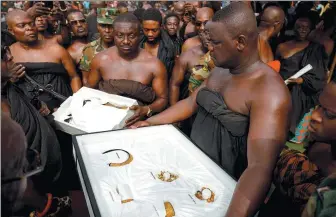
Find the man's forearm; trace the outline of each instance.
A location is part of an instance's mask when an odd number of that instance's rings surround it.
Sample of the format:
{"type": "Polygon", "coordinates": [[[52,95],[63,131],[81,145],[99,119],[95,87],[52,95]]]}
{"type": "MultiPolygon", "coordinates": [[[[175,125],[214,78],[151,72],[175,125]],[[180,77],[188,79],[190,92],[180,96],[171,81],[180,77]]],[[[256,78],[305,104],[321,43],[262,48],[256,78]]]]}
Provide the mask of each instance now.
{"type": "Polygon", "coordinates": [[[240,178],[238,182],[232,199],[229,208],[225,217],[253,217],[262,203],[265,201],[266,195],[270,188],[272,176],[272,169],[267,168],[263,167],[256,166],[254,167],[246,169],[240,178]]]}
{"type": "Polygon", "coordinates": [[[79,76],[76,76],[72,78],[71,81],[71,86],[73,93],[77,92],[82,86],[82,84],[81,80],[79,76]]]}
{"type": "Polygon", "coordinates": [[[178,86],[172,85],[170,89],[170,95],[169,97],[170,101],[169,99],[170,106],[174,105],[179,101],[179,97],[180,87],[178,86]]]}
{"type": "Polygon", "coordinates": [[[192,116],[192,114],[196,111],[197,107],[198,106],[194,104],[192,97],[188,97],[187,99],[179,101],[174,106],[170,107],[164,111],[146,120],[151,124],[154,125],[169,124],[174,123],[185,120],[186,119],[192,116]]]}
{"type": "Polygon", "coordinates": [[[148,105],[154,113],[157,113],[162,111],[166,108],[168,101],[168,99],[166,98],[157,98],[152,104],[148,105]]]}

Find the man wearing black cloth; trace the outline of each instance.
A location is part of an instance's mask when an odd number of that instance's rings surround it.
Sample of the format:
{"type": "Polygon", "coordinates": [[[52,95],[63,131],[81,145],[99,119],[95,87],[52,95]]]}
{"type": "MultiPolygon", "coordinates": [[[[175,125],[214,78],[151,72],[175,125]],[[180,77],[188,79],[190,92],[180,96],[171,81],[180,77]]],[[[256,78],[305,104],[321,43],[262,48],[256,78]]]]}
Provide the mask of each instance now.
{"type": "Polygon", "coordinates": [[[176,55],[180,55],[182,46],[183,44],[183,40],[182,38],[178,36],[178,32],[180,20],[178,15],[177,14],[172,12],[173,13],[169,13],[164,17],[164,21],[163,22],[164,28],[167,32],[169,36],[174,43],[177,51],[176,55]]]}
{"type": "Polygon", "coordinates": [[[282,147],[286,140],[290,109],[291,109],[290,95],[282,79],[269,67],[260,60],[257,47],[258,32],[254,13],[244,2],[232,3],[216,13],[212,20],[206,24],[206,29],[209,30],[210,40],[209,50],[216,66],[221,67],[213,70],[208,79],[188,98],[177,103],[173,106],[144,122],[135,123],[131,128],[152,125],[166,124],[178,122],[190,117],[197,112],[190,137],[196,145],[226,170],[229,174],[238,179],[237,185],[226,215],[228,217],[242,217],[253,216],[263,202],[271,184],[272,174],[275,163],[282,147]]]}
{"type": "Polygon", "coordinates": [[[152,8],[148,8],[143,14],[143,20],[142,24],[144,36],[140,42],[140,47],[144,49],[148,52],[162,61],[166,68],[168,76],[169,80],[175,63],[175,57],[177,53],[175,46],[173,42],[165,31],[161,31],[162,18],[161,14],[159,10],[152,8]]]}

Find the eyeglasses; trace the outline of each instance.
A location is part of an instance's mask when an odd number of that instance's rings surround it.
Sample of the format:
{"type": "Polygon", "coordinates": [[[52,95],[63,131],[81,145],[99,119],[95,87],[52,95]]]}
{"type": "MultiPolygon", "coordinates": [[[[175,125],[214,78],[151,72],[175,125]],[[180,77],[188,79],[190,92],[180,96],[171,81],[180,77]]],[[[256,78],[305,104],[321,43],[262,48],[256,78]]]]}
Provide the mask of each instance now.
{"type": "Polygon", "coordinates": [[[43,171],[45,167],[41,166],[41,162],[39,153],[34,149],[28,149],[27,152],[27,161],[28,161],[24,167],[24,174],[20,176],[15,177],[3,178],[1,180],[1,185],[2,185],[17,181],[33,176],[43,171]]]}

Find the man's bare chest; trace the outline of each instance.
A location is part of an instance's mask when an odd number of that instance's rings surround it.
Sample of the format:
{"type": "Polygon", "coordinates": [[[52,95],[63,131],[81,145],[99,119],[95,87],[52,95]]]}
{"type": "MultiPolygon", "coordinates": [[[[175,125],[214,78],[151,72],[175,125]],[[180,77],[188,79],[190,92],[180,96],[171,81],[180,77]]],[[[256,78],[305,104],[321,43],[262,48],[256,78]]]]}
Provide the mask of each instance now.
{"type": "Polygon", "coordinates": [[[147,84],[151,84],[151,82],[153,79],[153,71],[145,64],[140,62],[124,63],[120,61],[113,61],[114,63],[106,64],[102,65],[100,69],[103,80],[118,79],[123,79],[137,81],[147,85],[147,84]]]}

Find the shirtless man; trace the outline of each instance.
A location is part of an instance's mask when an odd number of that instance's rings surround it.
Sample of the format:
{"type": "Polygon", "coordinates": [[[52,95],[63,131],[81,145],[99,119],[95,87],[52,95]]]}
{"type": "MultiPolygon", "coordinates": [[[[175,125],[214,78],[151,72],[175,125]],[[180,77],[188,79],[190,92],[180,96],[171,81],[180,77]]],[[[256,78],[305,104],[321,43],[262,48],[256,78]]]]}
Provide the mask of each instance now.
{"type": "Polygon", "coordinates": [[[88,87],[95,88],[99,85],[99,89],[107,92],[127,96],[139,101],[145,106],[135,106],[130,108],[135,110],[135,115],[130,118],[127,122],[128,126],[146,116],[150,116],[153,112],[157,113],[163,110],[167,104],[168,99],[167,80],[167,74],[164,65],[155,57],[143,49],[139,48],[139,41],[140,23],[134,14],[127,13],[119,15],[113,23],[114,31],[114,36],[115,46],[104,51],[96,55],[91,64],[91,70],[88,79],[88,87]]]}
{"type": "Polygon", "coordinates": [[[190,48],[198,46],[202,44],[199,35],[204,33],[205,25],[209,20],[211,20],[214,14],[213,10],[212,9],[207,7],[204,7],[199,9],[196,15],[196,20],[195,24],[198,35],[187,40],[185,42],[182,47],[182,52],[184,52],[190,49],[190,48]]]}
{"type": "Polygon", "coordinates": [[[56,43],[60,45],[62,45],[63,41],[63,39],[61,35],[53,35],[48,32],[48,16],[44,15],[35,18],[35,24],[38,31],[38,39],[41,40],[46,40],[51,42],[52,43],[56,43]]]}
{"type": "Polygon", "coordinates": [[[212,61],[208,52],[208,47],[209,41],[205,34],[201,33],[200,36],[197,36],[201,42],[200,44],[182,53],[177,60],[175,65],[173,69],[172,77],[170,81],[169,90],[170,92],[169,97],[169,101],[170,105],[174,105],[181,99],[183,99],[190,95],[204,80],[206,80],[214,66],[213,61],[212,61]]]}
{"type": "Polygon", "coordinates": [[[76,66],[78,65],[82,56],[84,47],[90,42],[94,39],[94,38],[93,34],[88,32],[88,25],[85,19],[85,18],[84,14],[80,11],[75,10],[69,12],[67,18],[68,23],[71,30],[73,34],[72,40],[72,44],[67,48],[67,50],[71,56],[76,66]]]}
{"type": "Polygon", "coordinates": [[[280,150],[286,139],[289,116],[291,105],[289,93],[282,79],[269,67],[260,61],[257,49],[258,32],[254,12],[242,2],[235,2],[218,11],[211,22],[205,24],[210,33],[210,44],[209,49],[216,65],[222,68],[213,71],[207,81],[203,82],[203,85],[188,98],[179,102],[161,113],[148,119],[134,124],[131,128],[153,125],[176,123],[190,117],[193,113],[197,112],[191,135],[191,139],[207,154],[230,174],[239,180],[227,212],[226,216],[242,217],[253,216],[265,198],[271,184],[272,172],[280,150]]]}
{"type": "Polygon", "coordinates": [[[259,36],[258,47],[260,59],[265,63],[267,63],[274,60],[274,56],[271,47],[269,43],[269,40],[273,37],[277,36],[280,32],[283,26],[285,17],[284,11],[279,7],[275,6],[271,6],[269,7],[268,7],[263,11],[260,19],[260,23],[258,27],[259,32],[259,36]]]}
{"type": "Polygon", "coordinates": [[[166,68],[168,76],[168,79],[170,79],[173,67],[175,63],[175,57],[177,53],[176,47],[174,43],[166,32],[161,30],[162,20],[162,16],[159,10],[154,8],[150,8],[145,11],[143,15],[143,20],[142,24],[144,36],[140,42],[140,47],[144,49],[148,52],[162,61],[166,68]]]}
{"type": "MultiPolygon", "coordinates": [[[[29,13],[20,10],[16,10],[8,14],[6,18],[9,32],[15,36],[17,42],[10,46],[11,53],[12,53],[14,62],[24,67],[25,72],[33,78],[37,82],[44,86],[48,85],[52,87],[54,91],[67,97],[78,90],[81,86],[81,81],[76,71],[70,55],[64,48],[57,44],[38,40],[36,27],[35,27],[33,19],[27,14],[29,13]],[[67,80],[70,77],[71,83],[71,89],[67,80]]],[[[16,83],[25,93],[30,98],[38,97],[38,99],[45,102],[48,106],[50,110],[59,106],[61,102],[55,98],[46,93],[37,92],[36,86],[22,78],[16,83]]]]}

